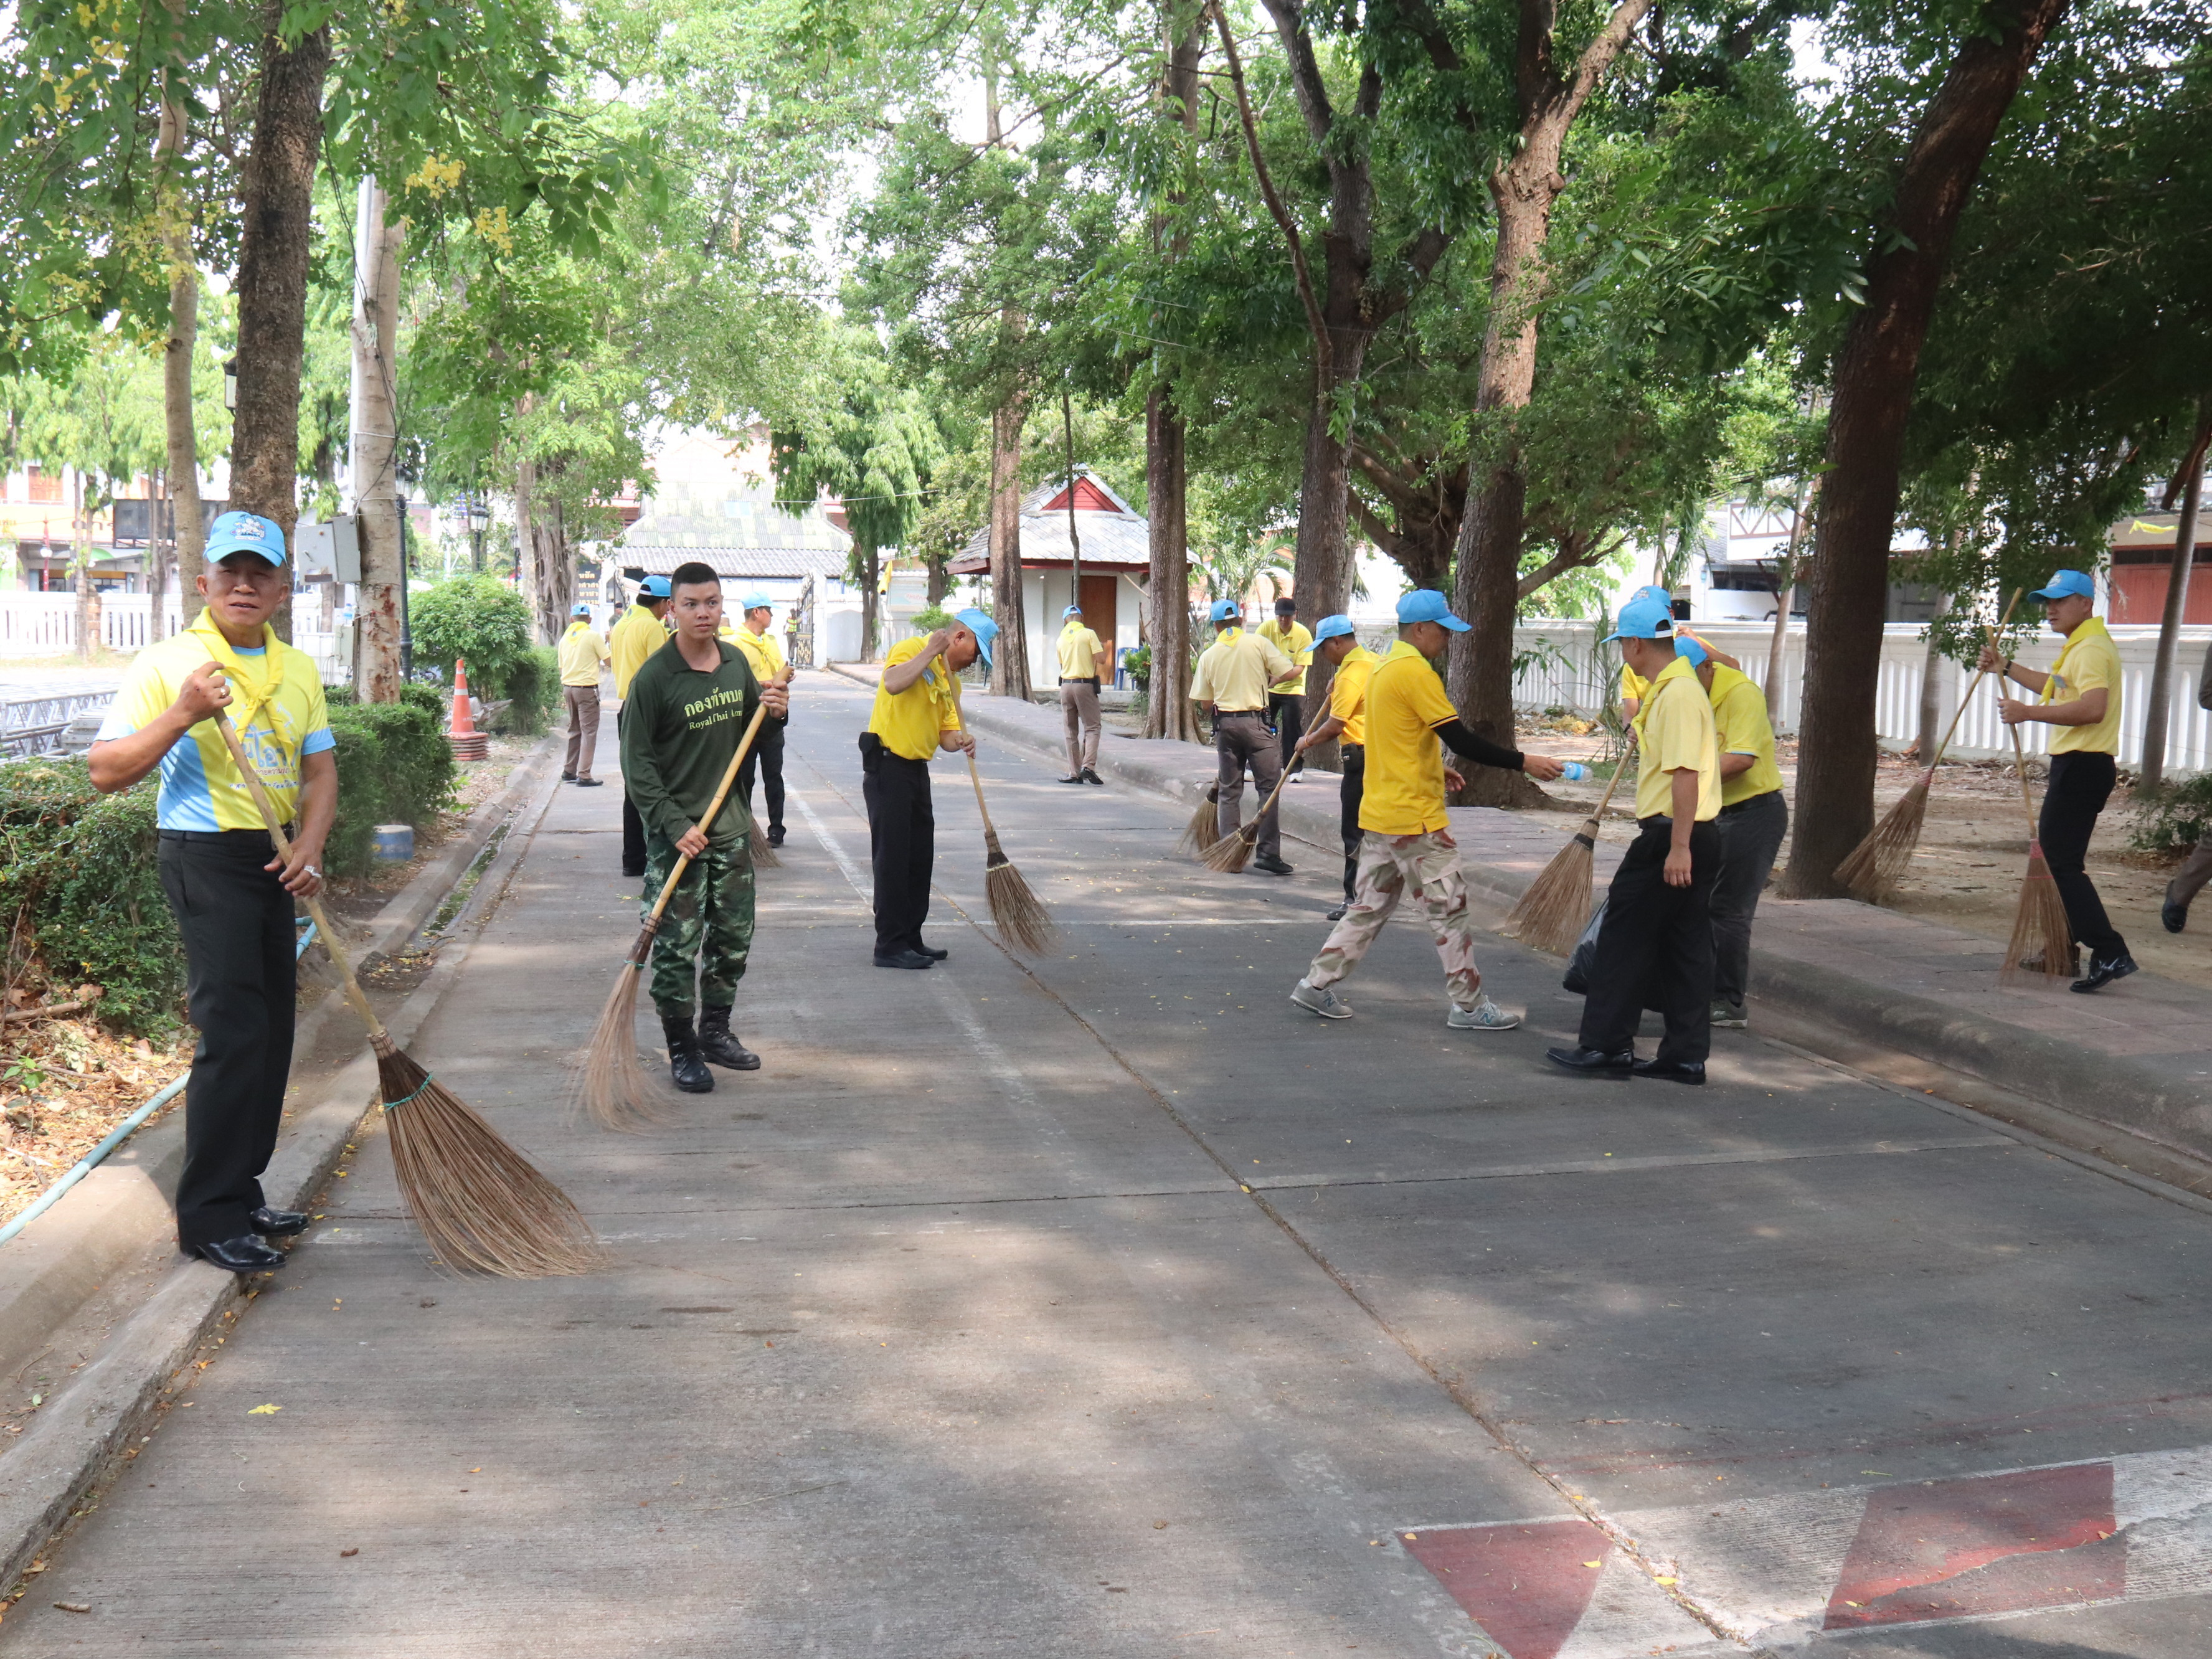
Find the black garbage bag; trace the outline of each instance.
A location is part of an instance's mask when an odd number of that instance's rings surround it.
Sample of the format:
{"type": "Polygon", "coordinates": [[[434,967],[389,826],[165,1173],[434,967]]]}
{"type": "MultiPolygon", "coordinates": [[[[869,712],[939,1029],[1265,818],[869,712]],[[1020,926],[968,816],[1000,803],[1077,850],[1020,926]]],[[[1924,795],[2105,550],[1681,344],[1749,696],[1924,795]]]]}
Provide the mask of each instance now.
{"type": "Polygon", "coordinates": [[[1563,980],[1563,988],[1572,994],[1587,995],[1589,974],[1595,963],[1598,939],[1606,915],[1607,900],[1601,899],[1571,953],[1563,980]]]}

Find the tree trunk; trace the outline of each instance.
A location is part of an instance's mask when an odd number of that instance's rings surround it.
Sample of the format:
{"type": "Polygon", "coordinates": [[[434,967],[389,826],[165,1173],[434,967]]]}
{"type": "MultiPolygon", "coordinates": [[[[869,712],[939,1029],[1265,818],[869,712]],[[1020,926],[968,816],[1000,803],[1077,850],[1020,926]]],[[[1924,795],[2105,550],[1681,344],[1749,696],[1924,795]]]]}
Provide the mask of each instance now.
{"type": "MultiPolygon", "coordinates": [[[[290,545],[297,519],[298,416],[302,367],[307,279],[313,239],[312,192],[322,131],[321,99],[332,49],[327,27],[307,33],[287,50],[279,33],[285,10],[283,0],[264,0],[258,96],[251,147],[241,176],[241,234],[236,275],[238,390],[234,422],[229,505],[273,520],[290,545]]],[[[289,595],[272,619],[281,639],[290,640],[289,595]]]]}
{"type": "Polygon", "coordinates": [[[1987,26],[1964,40],[1923,116],[1898,178],[1892,212],[1869,263],[1865,302],[1850,324],[1835,362],[1822,507],[1815,530],[1796,802],[1788,868],[1778,890],[1788,897],[1845,896],[1834,869],[1871,829],[1876,746],[1875,717],[1889,559],[1899,493],[1901,447],[1921,355],[1954,230],[1999,125],[2065,0],[2002,0],[1983,13],[1987,26]]]}
{"type": "MultiPolygon", "coordinates": [[[[1358,392],[1370,333],[1364,329],[1333,329],[1327,396],[1318,392],[1309,414],[1302,471],[1293,575],[1297,619],[1310,629],[1324,617],[1345,611],[1349,603],[1354,562],[1347,528],[1350,498],[1350,440],[1332,428],[1331,416],[1340,393],[1348,398],[1358,392]]],[[[1305,677],[1307,708],[1325,706],[1334,670],[1317,653],[1305,677]]],[[[1340,748],[1333,741],[1307,750],[1309,769],[1341,771],[1340,748]]]]}
{"type": "Polygon", "coordinates": [[[1012,392],[994,415],[991,466],[992,495],[990,547],[994,615],[1000,627],[990,679],[992,694],[1029,700],[1030,686],[1024,629],[1019,529],[1021,492],[1019,472],[1021,431],[1025,411],[1025,398],[1012,392]]]}
{"type": "Polygon", "coordinates": [[[951,580],[945,567],[947,562],[942,556],[925,559],[927,582],[927,604],[931,608],[939,608],[950,590],[951,580]]]}
{"type": "Polygon", "coordinates": [[[1820,479],[1817,475],[1807,484],[1801,485],[1795,501],[1791,532],[1778,574],[1778,607],[1769,645],[1765,698],[1770,724],[1779,730],[1787,635],[1796,586],[1802,576],[1799,554],[1804,526],[1819,494],[1820,479]]]}
{"type": "Polygon", "coordinates": [[[2162,784],[2169,725],[2173,663],[2190,583],[2197,537],[2208,440],[2212,438],[2212,401],[2201,406],[2199,431],[2183,464],[2175,544],[2148,696],[2137,786],[2138,792],[2154,791],[2162,784]]]}
{"type": "Polygon", "coordinates": [[[157,643],[162,637],[161,628],[166,609],[169,556],[161,532],[161,504],[167,501],[167,494],[158,473],[149,477],[149,528],[145,555],[149,618],[147,643],[157,643]]]}
{"type": "Polygon", "coordinates": [[[90,568],[89,528],[85,506],[84,469],[73,468],[72,524],[72,566],[76,601],[77,654],[82,660],[89,660],[100,645],[98,619],[94,603],[94,586],[90,568]]]}
{"type": "MultiPolygon", "coordinates": [[[[196,261],[178,187],[165,175],[161,212],[164,249],[169,263],[171,315],[163,363],[167,479],[181,617],[188,627],[203,605],[198,592],[205,538],[198,471],[196,416],[192,392],[192,369],[196,352],[198,282],[196,261]]],[[[186,135],[183,106],[172,99],[162,103],[159,143],[164,161],[178,153],[186,135]]],[[[163,607],[156,604],[150,624],[152,640],[162,637],[163,607]]]]}
{"type": "Polygon", "coordinates": [[[1186,432],[1170,387],[1159,386],[1149,395],[1146,408],[1148,569],[1146,599],[1151,658],[1146,708],[1146,736],[1188,742],[1201,741],[1195,710],[1190,701],[1189,574],[1186,518],[1186,432]]]}
{"type": "Polygon", "coordinates": [[[1922,684],[1919,697],[1916,751],[1919,765],[1927,766],[1934,763],[1936,744],[1941,741],[1948,700],[1942,695],[1942,668],[1945,659],[1939,647],[1936,625],[1951,608],[1952,596],[1947,592],[1941,595],[1935,617],[1930,622],[1925,646],[1922,684]]]}
{"type": "Polygon", "coordinates": [[[879,549],[870,546],[861,550],[862,599],[862,624],[861,659],[865,664],[877,661],[879,653],[881,558],[879,549]]]}
{"type": "Polygon", "coordinates": [[[357,263],[351,329],[349,482],[358,520],[361,574],[355,636],[354,683],[362,702],[397,702],[403,684],[400,532],[396,472],[396,334],[400,226],[386,222],[387,197],[374,178],[364,178],[359,185],[355,242],[357,263]]]}

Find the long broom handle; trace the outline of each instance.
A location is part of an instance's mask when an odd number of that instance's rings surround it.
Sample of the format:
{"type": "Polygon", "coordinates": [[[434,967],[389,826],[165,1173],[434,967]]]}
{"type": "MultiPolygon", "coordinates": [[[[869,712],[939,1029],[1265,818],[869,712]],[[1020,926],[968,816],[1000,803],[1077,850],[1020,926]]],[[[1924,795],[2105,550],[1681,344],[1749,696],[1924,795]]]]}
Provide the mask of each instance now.
{"type": "MultiPolygon", "coordinates": [[[[703,834],[712,824],[730,793],[768,711],[764,700],[759,703],[706,811],[696,826],[703,834]]],[[[672,896],[691,861],[690,855],[679,854],[632,951],[629,960],[640,965],[672,896]]]]}
{"type": "MultiPolygon", "coordinates": [[[[1984,669],[1979,671],[1957,708],[1934,755],[1927,763],[1930,773],[1941,760],[1980,685],[1990,671],[1984,669]]],[[[1984,629],[1985,640],[1993,646],[1996,636],[2005,628],[2025,592],[2024,588],[2016,588],[2005,612],[1994,629],[1984,629]]]]}
{"type": "MultiPolygon", "coordinates": [[[[225,710],[218,709],[214,718],[228,750],[258,808],[279,855],[289,861],[292,848],[260,775],[244,751],[239,735],[225,710]]],[[[302,899],[334,964],[339,969],[345,997],[368,1026],[374,1042],[388,1044],[389,1036],[361,988],[349,962],[318,899],[310,896],[302,899]]]]}
{"type": "Polygon", "coordinates": [[[967,763],[987,834],[995,836],[995,831],[984,798],[972,748],[966,751],[967,763]]]}
{"type": "Polygon", "coordinates": [[[1282,770],[1277,783],[1260,806],[1256,814],[1248,824],[1241,824],[1236,834],[1241,836],[1249,830],[1252,840],[1256,840],[1261,821],[1274,806],[1282,789],[1293,775],[1304,766],[1301,758],[1282,770]]]}

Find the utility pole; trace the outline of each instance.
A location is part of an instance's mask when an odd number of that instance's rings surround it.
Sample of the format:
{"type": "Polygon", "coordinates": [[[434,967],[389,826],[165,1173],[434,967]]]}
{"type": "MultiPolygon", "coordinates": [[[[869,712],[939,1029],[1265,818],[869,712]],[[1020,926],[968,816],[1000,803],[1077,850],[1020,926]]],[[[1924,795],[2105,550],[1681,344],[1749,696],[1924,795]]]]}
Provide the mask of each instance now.
{"type": "Polygon", "coordinates": [[[396,470],[396,342],[399,228],[386,222],[386,197],[372,176],[362,179],[358,191],[356,232],[356,267],[352,319],[349,483],[358,522],[361,573],[355,646],[354,684],[362,702],[396,702],[404,678],[404,576],[396,470]]]}

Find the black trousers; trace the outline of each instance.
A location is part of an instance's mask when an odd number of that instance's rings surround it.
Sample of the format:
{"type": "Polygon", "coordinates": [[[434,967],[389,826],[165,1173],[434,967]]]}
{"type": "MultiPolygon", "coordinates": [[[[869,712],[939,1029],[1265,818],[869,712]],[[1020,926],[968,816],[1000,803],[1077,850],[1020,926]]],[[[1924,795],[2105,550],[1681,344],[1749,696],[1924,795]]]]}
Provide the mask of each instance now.
{"type": "Polygon", "coordinates": [[[1711,915],[1716,950],[1714,994],[1717,1000],[1741,1006],[1747,993],[1749,950],[1755,910],[1788,830],[1789,816],[1783,793],[1778,789],[1723,808],[1717,821],[1721,840],[1721,862],[1711,897],[1711,915]]]}
{"type": "Polygon", "coordinates": [[[262,868],[275,854],[265,831],[235,831],[191,839],[164,830],[158,842],[158,872],[182,935],[187,958],[188,1014],[199,1036],[187,1085],[185,1157],[176,1198],[179,1245],[185,1250],[251,1234],[250,1214],[266,1201],[259,1181],[276,1146],[293,1048],[296,979],[294,902],[273,873],[262,868]]]}
{"type": "Polygon", "coordinates": [[[928,763],[902,757],[886,749],[873,733],[863,733],[860,738],[863,770],[863,793],[870,823],[877,954],[882,955],[923,948],[921,929],[927,912],[933,861],[934,823],[928,763]]]}
{"type": "MultiPolygon", "coordinates": [[[[624,876],[641,877],[647,866],[647,849],[645,830],[641,816],[629,796],[625,784],[622,811],[623,838],[622,866],[624,876]]],[[[617,712],[617,756],[620,752],[620,735],[627,704],[617,712]]]]}
{"type": "Polygon", "coordinates": [[[2051,756],[2048,786],[2039,820],[2038,839],[2062,900],[2075,942],[2089,950],[2094,958],[2109,961],[2128,953],[2124,939],[2112,927],[2093,882],[2085,873],[2086,854],[2096,822],[2116,783],[2116,762],[2111,754],[2071,751],[2051,756]]]}
{"type": "Polygon", "coordinates": [[[1283,763],[1287,766],[1294,749],[1304,731],[1304,695],[1270,692],[1267,707],[1269,722],[1277,730],[1283,763]]]}
{"type": "Polygon", "coordinates": [[[1346,744],[1339,746],[1343,769],[1340,787],[1340,836],[1344,850],[1343,890],[1347,905],[1354,896],[1356,874],[1362,835],[1358,820],[1364,795],[1364,746],[1346,744]]]}
{"type": "Polygon", "coordinates": [[[1663,1014],[1667,1030],[1656,1055],[1662,1060],[1699,1064],[1708,1058],[1715,948],[1710,914],[1711,894],[1721,860],[1721,835],[1713,822],[1698,823],[1691,834],[1692,878],[1686,888],[1667,885],[1662,875],[1674,831],[1669,817],[1643,818],[1638,837],[1627,849],[1611,883],[1580,1028],[1581,1045],[1615,1053],[1632,1048],[1643,1008],[1648,1005],[1663,1014]]]}
{"type": "Polygon", "coordinates": [[[785,784],[783,775],[783,760],[787,720],[771,714],[763,717],[760,732],[740,770],[739,787],[750,812],[757,773],[763,783],[769,833],[780,838],[784,833],[785,784]]]}

